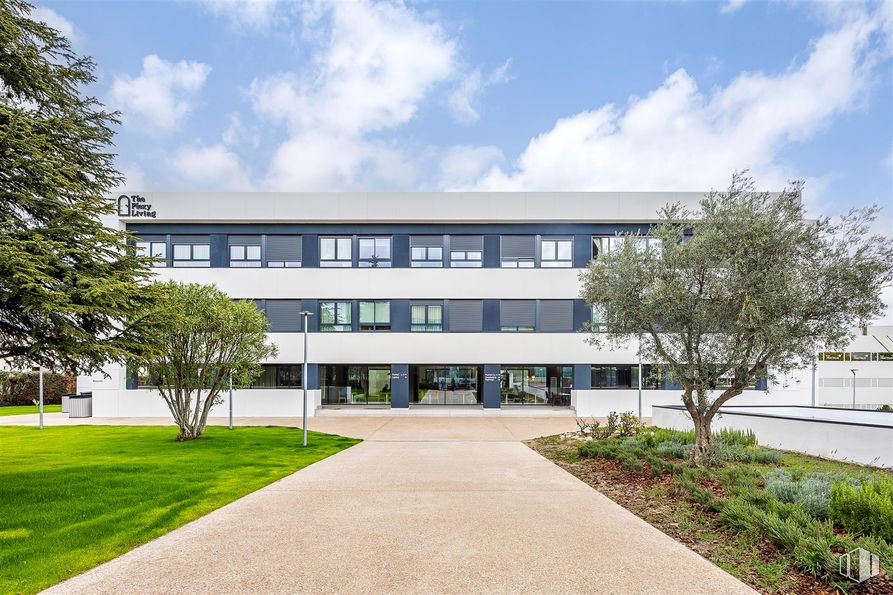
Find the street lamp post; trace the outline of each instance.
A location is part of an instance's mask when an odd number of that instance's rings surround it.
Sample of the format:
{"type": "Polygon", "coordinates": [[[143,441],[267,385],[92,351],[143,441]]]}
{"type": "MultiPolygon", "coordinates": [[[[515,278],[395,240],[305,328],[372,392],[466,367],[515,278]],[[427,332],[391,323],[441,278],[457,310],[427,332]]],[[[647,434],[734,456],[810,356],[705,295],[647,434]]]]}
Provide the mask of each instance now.
{"type": "Polygon", "coordinates": [[[638,350],[638,420],[641,425],[642,421],[642,388],[643,384],[642,373],[642,363],[641,346],[642,334],[639,335],[638,350]]]}
{"type": "Polygon", "coordinates": [[[303,411],[302,434],[302,446],[307,447],[307,390],[308,376],[307,365],[308,328],[309,316],[313,315],[311,311],[303,310],[299,313],[303,316],[303,337],[304,341],[303,350],[303,358],[302,377],[301,381],[303,390],[303,411]]]}
{"type": "Polygon", "coordinates": [[[232,430],[233,428],[233,386],[232,371],[230,368],[229,375],[229,429],[232,430]]]}
{"type": "Polygon", "coordinates": [[[856,407],[856,373],[859,369],[850,369],[853,375],[853,379],[852,394],[853,392],[852,401],[852,408],[855,409],[856,407]]]}
{"type": "Polygon", "coordinates": [[[43,430],[44,424],[44,418],[43,420],[44,412],[44,367],[41,365],[39,369],[39,428],[43,430]]]}

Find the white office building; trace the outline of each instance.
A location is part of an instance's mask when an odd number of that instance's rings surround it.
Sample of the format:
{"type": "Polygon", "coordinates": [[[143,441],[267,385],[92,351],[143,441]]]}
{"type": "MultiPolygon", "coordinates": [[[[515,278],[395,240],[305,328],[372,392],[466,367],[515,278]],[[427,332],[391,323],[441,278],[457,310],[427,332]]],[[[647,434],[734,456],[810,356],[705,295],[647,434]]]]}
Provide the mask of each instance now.
{"type": "MultiPolygon", "coordinates": [[[[156,257],[159,279],[214,284],[234,298],[254,300],[270,323],[270,340],[278,346],[277,358],[264,363],[263,374],[251,388],[235,391],[234,413],[245,416],[290,416],[300,414],[300,389],[306,384],[312,399],[311,414],[330,409],[385,409],[391,412],[464,410],[495,414],[548,408],[558,414],[597,415],[639,408],[637,345],[620,350],[600,350],[588,345],[581,329],[593,314],[580,297],[578,275],[600,251],[610,250],[618,232],[647,231],[661,205],[678,201],[694,206],[699,193],[145,193],[117,196],[118,215],[113,224],[138,236],[138,248],[156,257]],[[307,378],[302,378],[303,344],[301,310],[310,311],[307,378]]],[[[162,399],[136,371],[113,365],[90,379],[95,416],[164,416],[168,412],[162,399]]],[[[809,373],[782,386],[756,386],[735,400],[739,404],[810,404],[809,373]]],[[[678,403],[680,391],[645,364],[641,411],[647,418],[653,404],[678,403]]],[[[225,404],[212,414],[225,415],[225,404]]]]}

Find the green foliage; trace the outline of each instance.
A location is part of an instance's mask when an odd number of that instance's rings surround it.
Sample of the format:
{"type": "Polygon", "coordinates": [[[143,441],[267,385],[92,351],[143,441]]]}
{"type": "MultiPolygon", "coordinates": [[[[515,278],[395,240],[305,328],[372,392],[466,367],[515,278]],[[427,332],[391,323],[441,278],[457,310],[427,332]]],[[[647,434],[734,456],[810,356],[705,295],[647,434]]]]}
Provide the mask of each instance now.
{"type": "Polygon", "coordinates": [[[728,445],[738,445],[744,447],[753,447],[757,446],[757,440],[755,435],[752,430],[740,430],[728,428],[724,428],[717,432],[713,433],[715,441],[728,445]]]}
{"type": "MultiPolygon", "coordinates": [[[[39,372],[0,371],[0,406],[11,405],[29,405],[39,400],[39,372]]],[[[44,371],[44,403],[61,403],[61,395],[75,391],[75,382],[73,377],[66,375],[44,371]]]]}
{"type": "MultiPolygon", "coordinates": [[[[800,181],[776,193],[757,191],[755,182],[744,173],[735,173],[727,190],[709,192],[694,211],[677,204],[664,207],[647,235],[660,240],[661,249],[648,248],[634,233],[617,249],[599,254],[580,275],[582,298],[603,312],[607,333],[592,333],[590,343],[619,348],[638,336],[643,360],[663,366],[682,387],[682,399],[699,435],[707,431],[720,406],[762,378],[772,378],[810,364],[817,344],[832,346],[849,342],[849,329],[884,314],[881,290],[893,280],[893,244],[883,235],[871,233],[870,227],[880,208],[876,206],[851,212],[837,221],[807,216],[801,197],[803,185],[800,181]]],[[[696,448],[697,462],[709,455],[708,449],[696,448]]]]}
{"type": "Polygon", "coordinates": [[[835,475],[821,472],[813,472],[796,479],[786,471],[780,469],[767,472],[764,477],[766,490],[782,502],[795,503],[799,505],[814,518],[821,520],[828,518],[832,486],[835,480],[851,482],[856,480],[842,478],[839,474],[835,475]]]}
{"type": "Polygon", "coordinates": [[[620,414],[612,411],[607,415],[605,425],[602,425],[601,421],[594,418],[587,420],[580,418],[576,419],[581,435],[598,440],[603,440],[614,437],[626,437],[639,435],[644,431],[645,427],[631,411],[627,411],[620,414]]]}
{"type": "Polygon", "coordinates": [[[831,500],[829,510],[830,518],[850,533],[872,535],[893,544],[893,481],[890,477],[877,475],[857,486],[845,481],[836,481],[831,489],[831,500]]]}
{"type": "Polygon", "coordinates": [[[643,432],[645,428],[644,424],[640,422],[637,415],[630,411],[625,411],[620,414],[619,420],[617,426],[618,434],[620,437],[637,435],[643,432]]]}
{"type": "Polygon", "coordinates": [[[739,462],[765,464],[778,464],[781,460],[781,453],[778,451],[757,447],[746,447],[736,443],[728,444],[717,441],[713,455],[718,463],[731,462],[729,461],[739,462]]]}
{"type": "Polygon", "coordinates": [[[220,392],[232,374],[234,386],[248,386],[261,372],[260,362],[276,354],[275,346],[266,344],[268,325],[264,317],[250,301],[233,300],[214,286],[170,282],[158,285],[159,293],[164,297],[154,315],[164,321],[164,331],[158,335],[163,348],[161,356],[133,360],[131,364],[153,379],[180,429],[180,440],[196,439],[202,434],[211,406],[220,401],[220,392]]]}
{"type": "Polygon", "coordinates": [[[682,459],[688,459],[691,454],[692,448],[691,444],[684,444],[680,442],[672,441],[666,441],[658,444],[654,450],[661,456],[669,458],[682,459]]]}
{"type": "Polygon", "coordinates": [[[121,181],[111,150],[117,115],[106,111],[94,97],[80,95],[94,83],[94,62],[73,52],[68,41],[56,31],[30,17],[31,6],[19,0],[1,0],[0,9],[0,239],[0,358],[24,364],[41,364],[55,371],[94,370],[111,360],[118,361],[155,351],[156,320],[145,316],[155,303],[155,294],[144,285],[152,275],[147,260],[126,249],[127,233],[105,226],[99,219],[115,212],[107,194],[121,181]]]}

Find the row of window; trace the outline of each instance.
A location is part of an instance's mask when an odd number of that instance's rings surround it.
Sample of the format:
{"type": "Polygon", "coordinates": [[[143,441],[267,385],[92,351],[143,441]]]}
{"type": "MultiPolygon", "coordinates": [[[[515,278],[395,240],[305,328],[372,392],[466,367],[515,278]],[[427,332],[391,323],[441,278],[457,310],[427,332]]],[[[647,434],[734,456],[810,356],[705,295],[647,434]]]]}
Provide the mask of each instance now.
{"type": "MultiPolygon", "coordinates": [[[[598,364],[591,367],[591,389],[637,389],[639,385],[639,369],[638,364],[598,364]]],[[[642,364],[642,389],[681,390],[681,385],[672,378],[665,366],[654,364],[642,364]]],[[[710,388],[715,389],[722,389],[730,387],[732,378],[721,378],[710,388]]],[[[765,389],[765,379],[745,387],[747,389],[765,389]]]]}
{"type": "MultiPolygon", "coordinates": [[[[412,332],[484,332],[484,300],[463,300],[409,300],[409,319],[408,330],[412,332]]],[[[499,300],[499,330],[510,332],[571,332],[575,330],[574,319],[574,300],[527,300],[499,300]]],[[[394,306],[391,300],[322,300],[317,303],[318,327],[320,332],[392,331],[392,310],[394,306]]],[[[269,299],[262,304],[260,300],[254,301],[267,317],[271,332],[296,332],[300,330],[301,300],[269,299]]]]}
{"type": "Polygon", "coordinates": [[[818,355],[818,361],[893,361],[893,352],[820,352],[818,355]]]}
{"type": "MultiPolygon", "coordinates": [[[[482,235],[411,235],[410,240],[410,268],[482,268],[484,251],[482,235]]],[[[251,267],[292,268],[302,267],[302,235],[228,235],[229,266],[239,268],[251,267]]],[[[502,235],[500,239],[500,267],[505,268],[569,268],[573,266],[574,240],[573,236],[502,235]]],[[[319,266],[323,268],[390,268],[393,261],[392,236],[320,236],[319,241],[319,266]],[[354,261],[354,247],[358,255],[354,261]]],[[[172,257],[168,262],[167,237],[146,235],[136,243],[137,253],[154,258],[157,267],[211,267],[210,236],[171,235],[172,257]]],[[[592,236],[591,257],[596,258],[601,253],[621,248],[627,238],[623,236],[592,236]]],[[[659,239],[644,237],[630,238],[643,249],[660,249],[659,239]]]]}

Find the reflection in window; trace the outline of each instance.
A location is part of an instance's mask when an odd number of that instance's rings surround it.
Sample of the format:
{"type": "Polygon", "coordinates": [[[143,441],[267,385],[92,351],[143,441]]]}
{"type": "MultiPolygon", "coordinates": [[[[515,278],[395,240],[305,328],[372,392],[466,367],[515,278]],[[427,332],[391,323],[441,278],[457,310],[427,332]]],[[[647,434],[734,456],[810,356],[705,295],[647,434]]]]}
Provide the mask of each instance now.
{"type": "Polygon", "coordinates": [[[570,238],[541,238],[541,267],[546,268],[568,268],[572,267],[573,240],[570,238]]]}
{"type": "Polygon", "coordinates": [[[385,331],[390,330],[391,326],[390,319],[390,302],[386,301],[361,301],[359,304],[359,330],[364,331],[385,331]]]}
{"type": "Polygon", "coordinates": [[[592,258],[596,259],[600,253],[606,253],[622,249],[626,241],[632,241],[639,251],[651,250],[659,255],[662,247],[662,239],[644,236],[614,235],[616,236],[592,236],[592,258]]]}
{"type": "Polygon", "coordinates": [[[210,248],[209,243],[179,243],[175,238],[173,246],[173,267],[210,267],[210,248]]]}
{"type": "Polygon", "coordinates": [[[441,268],[443,265],[443,236],[411,236],[410,241],[411,263],[411,267],[416,268],[441,268]]]}
{"type": "Polygon", "coordinates": [[[298,364],[262,364],[262,371],[260,376],[251,383],[251,388],[293,388],[301,386],[302,365],[298,364]]]}
{"type": "Polygon", "coordinates": [[[136,244],[136,249],[137,255],[153,258],[152,266],[159,268],[166,267],[167,263],[166,259],[167,253],[166,241],[154,241],[148,242],[139,240],[136,244]]]}
{"type": "Polygon", "coordinates": [[[456,366],[438,365],[436,366],[414,366],[410,371],[412,389],[410,395],[411,403],[423,405],[474,405],[480,402],[478,387],[479,368],[471,366],[456,366]]]}
{"type": "Polygon", "coordinates": [[[261,245],[230,245],[230,267],[261,267],[261,245]]]}
{"type": "Polygon", "coordinates": [[[320,237],[320,267],[329,268],[348,268],[352,266],[352,239],[349,237],[320,237]]]}
{"type": "Polygon", "coordinates": [[[621,389],[638,388],[638,365],[593,365],[591,373],[591,387],[594,389],[621,389]]]}
{"type": "Polygon", "coordinates": [[[386,268],[391,266],[391,237],[376,237],[374,238],[359,238],[358,242],[359,246],[359,253],[358,266],[366,268],[386,268]]]}
{"type": "Polygon", "coordinates": [[[352,329],[352,306],[351,302],[330,302],[320,302],[320,331],[324,332],[328,331],[333,332],[350,332],[352,329]]]}
{"type": "Polygon", "coordinates": [[[597,305],[593,305],[591,308],[591,318],[590,331],[596,333],[601,333],[608,332],[606,321],[606,315],[604,307],[597,305]]]}
{"type": "Polygon", "coordinates": [[[411,331],[420,332],[442,332],[442,305],[438,304],[411,304],[411,331]]]}
{"type": "Polygon", "coordinates": [[[386,366],[335,365],[320,365],[322,401],[322,405],[388,405],[391,399],[390,376],[390,368],[386,366]]]}

